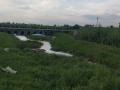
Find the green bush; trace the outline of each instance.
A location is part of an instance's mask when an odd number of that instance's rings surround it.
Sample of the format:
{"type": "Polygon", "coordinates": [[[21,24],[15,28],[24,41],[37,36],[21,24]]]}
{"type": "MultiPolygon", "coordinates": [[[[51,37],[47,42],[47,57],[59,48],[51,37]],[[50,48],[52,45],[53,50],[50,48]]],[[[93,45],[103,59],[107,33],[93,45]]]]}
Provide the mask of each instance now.
{"type": "Polygon", "coordinates": [[[54,38],[51,42],[54,47],[53,46],[53,50],[55,48],[58,50],[64,50],[62,51],[68,52],[74,55],[74,57],[61,57],[63,56],[50,55],[43,52],[34,52],[30,50],[27,50],[27,48],[32,48],[36,47],[37,48],[40,43],[28,41],[29,42],[22,42],[17,40],[12,36],[9,37],[9,39],[5,38],[3,42],[1,38],[0,39],[3,43],[0,47],[0,67],[5,67],[9,66],[18,72],[14,75],[9,73],[4,72],[0,69],[0,90],[120,90],[120,60],[119,62],[120,56],[119,57],[120,51],[120,49],[118,48],[107,46],[89,42],[74,39],[72,36],[64,34],[57,34],[55,40],[54,38]],[[5,46],[6,47],[10,47],[10,51],[8,52],[4,51],[5,46]],[[16,42],[17,43],[12,43],[15,41],[11,41],[15,39],[16,42]],[[8,40],[10,44],[6,44],[8,40]],[[10,39],[10,38],[14,38],[14,39],[10,39]]]}
{"type": "Polygon", "coordinates": [[[82,28],[82,30],[80,30],[80,32],[77,38],[83,40],[90,41],[91,42],[95,42],[107,45],[115,46],[120,47],[120,30],[117,28],[104,28],[100,27],[102,28],[82,28]]]}
{"type": "Polygon", "coordinates": [[[18,48],[21,49],[31,49],[40,48],[41,44],[42,45],[40,42],[32,41],[27,41],[25,42],[19,42],[17,45],[18,48]]]}

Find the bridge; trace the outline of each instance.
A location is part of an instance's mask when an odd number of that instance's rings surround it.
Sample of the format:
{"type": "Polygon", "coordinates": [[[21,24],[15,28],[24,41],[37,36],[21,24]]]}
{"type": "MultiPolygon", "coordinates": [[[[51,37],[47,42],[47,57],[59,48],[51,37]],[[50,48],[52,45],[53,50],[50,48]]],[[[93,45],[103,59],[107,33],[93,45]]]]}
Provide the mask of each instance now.
{"type": "Polygon", "coordinates": [[[54,29],[40,29],[26,28],[14,28],[4,27],[0,27],[0,32],[5,32],[9,34],[23,35],[27,35],[36,34],[51,35],[55,34],[53,33],[62,32],[67,33],[76,31],[74,30],[68,30],[54,29]]]}

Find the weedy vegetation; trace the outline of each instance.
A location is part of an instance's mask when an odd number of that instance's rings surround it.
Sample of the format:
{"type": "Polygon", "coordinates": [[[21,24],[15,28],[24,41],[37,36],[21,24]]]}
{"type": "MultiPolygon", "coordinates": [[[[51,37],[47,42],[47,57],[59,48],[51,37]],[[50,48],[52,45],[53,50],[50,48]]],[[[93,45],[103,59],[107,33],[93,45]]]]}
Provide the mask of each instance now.
{"type": "MultiPolygon", "coordinates": [[[[52,44],[54,50],[58,50],[63,51],[70,53],[74,55],[73,57],[67,57],[52,55],[47,54],[42,51],[38,52],[36,52],[31,50],[32,48],[36,48],[41,46],[41,43],[33,42],[27,41],[29,42],[22,42],[17,39],[13,36],[5,33],[0,33],[0,67],[4,67],[9,66],[18,71],[15,75],[8,73],[4,72],[0,69],[0,90],[120,90],[120,53],[119,42],[120,44],[118,37],[119,32],[118,30],[112,31],[114,30],[107,31],[109,30],[89,30],[91,31],[86,30],[82,30],[77,37],[74,37],[70,34],[56,34],[54,39],[49,39],[52,44]],[[8,52],[5,51],[4,48],[9,48],[8,52]]],[[[31,37],[32,39],[41,40],[49,40],[47,39],[43,39],[36,37],[31,37]]]]}

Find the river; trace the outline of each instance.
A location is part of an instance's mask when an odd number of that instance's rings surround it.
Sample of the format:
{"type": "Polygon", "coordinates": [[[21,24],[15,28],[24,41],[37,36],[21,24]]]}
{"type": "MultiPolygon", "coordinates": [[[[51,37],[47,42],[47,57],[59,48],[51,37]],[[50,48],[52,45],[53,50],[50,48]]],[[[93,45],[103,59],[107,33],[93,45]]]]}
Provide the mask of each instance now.
{"type": "MultiPolygon", "coordinates": [[[[46,51],[45,52],[45,53],[58,55],[60,56],[64,56],[71,57],[74,55],[71,55],[71,54],[60,51],[61,52],[54,51],[53,52],[52,47],[50,43],[51,42],[45,41],[38,41],[41,42],[43,45],[38,49],[46,51]]],[[[22,41],[26,41],[31,40],[26,37],[25,36],[21,36],[15,35],[15,37],[22,41]]]]}

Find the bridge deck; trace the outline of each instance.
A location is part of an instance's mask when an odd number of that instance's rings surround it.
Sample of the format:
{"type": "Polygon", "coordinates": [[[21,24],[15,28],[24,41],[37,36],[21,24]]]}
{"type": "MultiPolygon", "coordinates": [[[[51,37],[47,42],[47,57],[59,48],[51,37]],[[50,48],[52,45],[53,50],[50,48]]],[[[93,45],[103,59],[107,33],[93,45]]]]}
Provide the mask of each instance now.
{"type": "Polygon", "coordinates": [[[10,34],[17,34],[24,35],[35,34],[39,34],[52,35],[53,33],[60,32],[71,32],[75,30],[72,30],[68,29],[70,30],[58,29],[40,29],[26,28],[16,28],[4,27],[0,27],[0,32],[6,32],[10,34]]]}
{"type": "Polygon", "coordinates": [[[1,29],[10,30],[36,30],[41,31],[39,30],[44,30],[57,31],[75,31],[72,29],[47,29],[49,28],[44,29],[40,29],[28,28],[17,28],[5,27],[0,27],[0,31],[1,29]]]}

